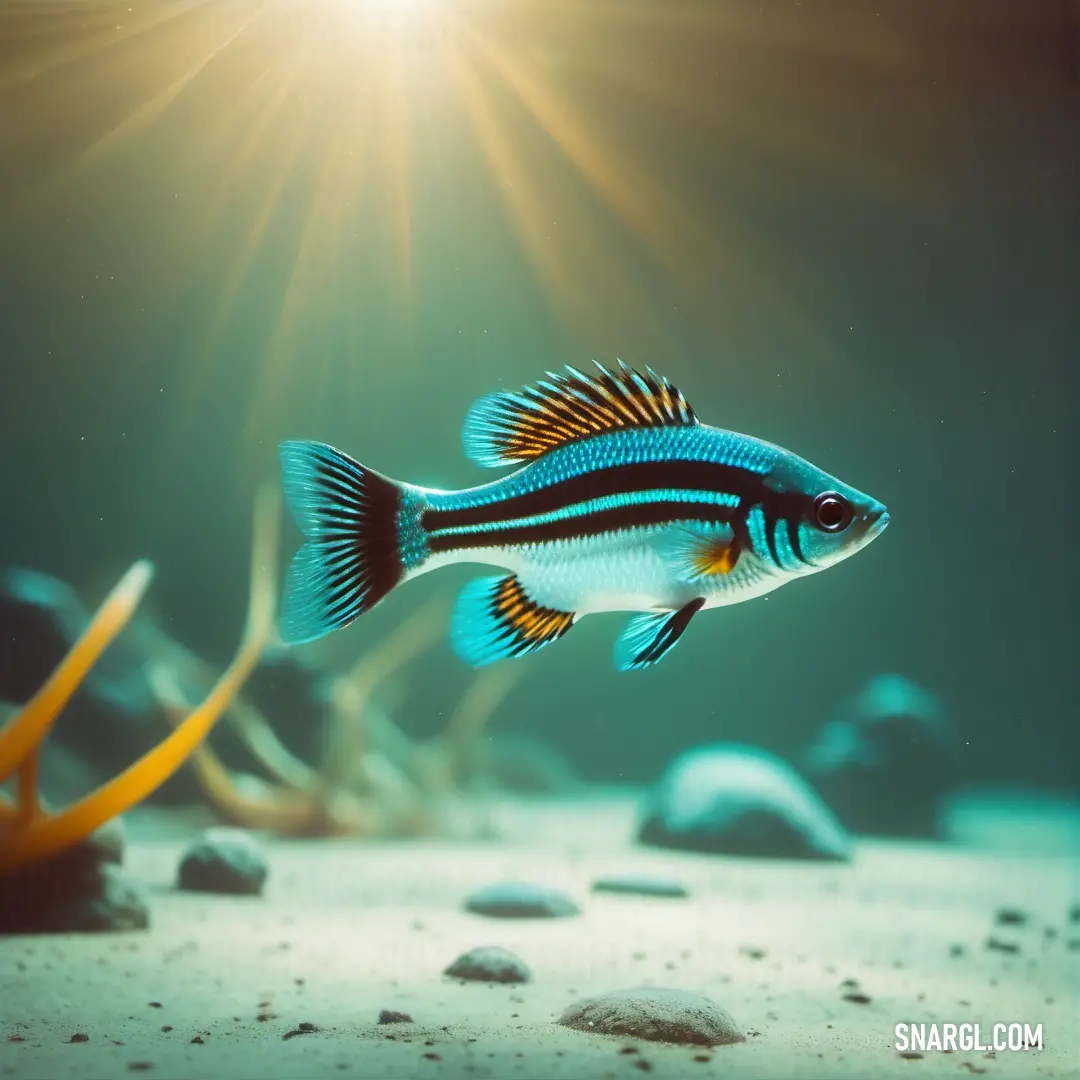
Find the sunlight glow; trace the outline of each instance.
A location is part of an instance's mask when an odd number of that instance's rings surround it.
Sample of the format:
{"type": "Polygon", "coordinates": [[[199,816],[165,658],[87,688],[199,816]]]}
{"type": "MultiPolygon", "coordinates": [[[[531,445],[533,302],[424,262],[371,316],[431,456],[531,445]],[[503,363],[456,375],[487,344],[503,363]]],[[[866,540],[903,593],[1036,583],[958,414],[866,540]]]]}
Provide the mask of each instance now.
{"type": "MultiPolygon", "coordinates": [[[[814,342],[817,327],[791,290],[796,271],[773,224],[754,213],[761,175],[800,173],[886,193],[907,194],[911,178],[896,169],[886,137],[851,120],[821,129],[811,119],[845,103],[844,71],[871,72],[885,80],[913,63],[905,40],[871,12],[851,15],[842,34],[798,5],[781,5],[766,19],[754,4],[700,0],[174,0],[168,3],[57,0],[47,4],[12,3],[0,10],[0,159],[28,163],[24,186],[0,187],[18,222],[45,221],[63,199],[116,203],[145,250],[147,291],[163,266],[175,283],[212,259],[212,312],[198,323],[193,400],[227,354],[240,324],[266,326],[258,400],[247,422],[286,402],[298,379],[341,356],[327,327],[359,343],[376,319],[396,318],[403,339],[458,266],[486,281],[522,281],[521,269],[507,263],[504,235],[510,229],[522,264],[569,333],[589,343],[655,340],[658,312],[696,311],[717,319],[750,306],[767,307],[814,342]],[[806,97],[778,96],[778,84],[805,80],[806,97]]],[[[163,306],[175,301],[176,285],[155,298],[163,306]]]]}

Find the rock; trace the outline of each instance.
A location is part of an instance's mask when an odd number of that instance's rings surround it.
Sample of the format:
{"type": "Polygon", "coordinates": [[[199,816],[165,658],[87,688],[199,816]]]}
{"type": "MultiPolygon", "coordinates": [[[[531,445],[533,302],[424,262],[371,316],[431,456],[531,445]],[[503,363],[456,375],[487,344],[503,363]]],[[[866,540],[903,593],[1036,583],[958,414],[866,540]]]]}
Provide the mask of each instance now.
{"type": "Polygon", "coordinates": [[[688,888],[677,880],[642,874],[626,874],[606,877],[595,880],[591,886],[592,891],[663,898],[687,898],[690,894],[688,888]]]}
{"type": "Polygon", "coordinates": [[[0,933],[109,932],[148,928],[149,923],[149,904],[144,890],[121,872],[124,837],[121,821],[115,818],[82,842],[45,860],[28,864],[0,877],[0,933]]]}
{"type": "Polygon", "coordinates": [[[499,946],[482,946],[468,951],[457,958],[444,972],[445,976],[468,981],[497,982],[504,983],[524,983],[530,981],[531,973],[528,967],[514,954],[499,946]]]}
{"type": "Polygon", "coordinates": [[[389,1024],[414,1023],[412,1016],[408,1013],[392,1010],[384,1009],[379,1012],[378,1021],[379,1024],[389,1024]]]}
{"type": "Polygon", "coordinates": [[[670,1043],[714,1046],[746,1041],[731,1016],[709,998],[683,990],[652,987],[642,987],[612,992],[576,1003],[565,1010],[558,1020],[560,1025],[580,1031],[670,1043]]]}
{"type": "Polygon", "coordinates": [[[850,991],[842,994],[842,999],[850,1003],[863,1005],[871,1003],[871,997],[862,991],[850,991]]]}
{"type": "Polygon", "coordinates": [[[761,749],[734,743],[719,743],[696,748],[679,756],[668,766],[646,808],[638,836],[640,843],[673,849],[742,856],[843,860],[850,858],[850,840],[841,825],[811,787],[783,760],[761,749]]]}
{"type": "Polygon", "coordinates": [[[464,903],[465,910],[477,914],[500,918],[546,918],[567,917],[579,914],[581,909],[575,901],[561,890],[533,883],[517,882],[502,882],[487,886],[475,891],[467,897],[464,903]]]}
{"type": "Polygon", "coordinates": [[[900,675],[880,675],[871,680],[856,696],[841,705],[835,717],[828,722],[801,757],[802,769],[848,829],[856,832],[892,836],[936,837],[941,833],[940,815],[944,798],[955,789],[960,775],[956,736],[941,704],[935,697],[900,675]]]}
{"type": "Polygon", "coordinates": [[[1002,906],[995,911],[994,916],[994,921],[999,925],[1026,925],[1029,921],[1029,917],[1028,913],[1019,908],[1008,906],[1002,906]]]}
{"type": "Polygon", "coordinates": [[[182,855],[178,871],[178,888],[182,890],[248,895],[261,895],[268,873],[268,864],[262,848],[249,833],[241,829],[216,827],[207,829],[182,855]]]}

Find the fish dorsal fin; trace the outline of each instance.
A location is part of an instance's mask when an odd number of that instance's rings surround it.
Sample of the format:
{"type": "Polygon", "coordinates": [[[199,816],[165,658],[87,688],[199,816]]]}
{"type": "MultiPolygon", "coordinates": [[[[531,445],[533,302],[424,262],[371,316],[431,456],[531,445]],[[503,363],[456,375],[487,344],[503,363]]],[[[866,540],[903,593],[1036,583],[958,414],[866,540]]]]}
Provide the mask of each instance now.
{"type": "Polygon", "coordinates": [[[599,373],[590,375],[568,366],[564,372],[548,374],[548,378],[518,392],[500,392],[487,395],[474,404],[465,420],[462,437],[467,457],[481,465],[495,467],[525,463],[567,443],[620,429],[631,428],[696,425],[698,421],[688,401],[672,383],[646,367],[643,375],[620,361],[616,371],[595,362],[599,373]]]}

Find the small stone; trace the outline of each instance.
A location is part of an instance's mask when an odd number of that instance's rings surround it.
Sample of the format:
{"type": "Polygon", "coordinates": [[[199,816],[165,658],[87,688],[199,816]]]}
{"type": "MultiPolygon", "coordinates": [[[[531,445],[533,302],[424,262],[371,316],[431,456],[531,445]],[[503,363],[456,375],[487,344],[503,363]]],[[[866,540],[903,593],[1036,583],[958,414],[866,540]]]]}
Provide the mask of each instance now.
{"type": "Polygon", "coordinates": [[[687,898],[690,894],[688,888],[677,880],[643,874],[626,874],[601,878],[594,881],[591,886],[592,892],[601,892],[662,898],[687,898]]]}
{"type": "Polygon", "coordinates": [[[991,936],[986,940],[985,947],[988,951],[997,951],[1012,954],[1020,953],[1020,947],[1019,943],[999,938],[995,936],[991,936]]]}
{"type": "Polygon", "coordinates": [[[414,1023],[413,1019],[411,1015],[407,1013],[393,1010],[384,1009],[379,1012],[378,1021],[379,1024],[391,1024],[414,1023]]]}
{"type": "Polygon", "coordinates": [[[262,848],[249,833],[241,829],[216,827],[206,830],[182,855],[178,872],[178,888],[182,890],[244,895],[261,895],[268,873],[268,864],[262,848]]]}
{"type": "Polygon", "coordinates": [[[911,1050],[907,1050],[898,1052],[899,1057],[906,1060],[918,1060],[923,1058],[924,1054],[920,1052],[911,1050]]]}
{"type": "Polygon", "coordinates": [[[1008,906],[1004,906],[997,909],[994,916],[994,921],[999,925],[1024,925],[1029,921],[1029,917],[1026,912],[1018,908],[1008,906]]]}
{"type": "Polygon", "coordinates": [[[315,1025],[308,1022],[302,1022],[295,1028],[285,1032],[282,1036],[282,1040],[288,1040],[301,1035],[313,1033],[319,1031],[315,1025]]]}
{"type": "Polygon", "coordinates": [[[638,834],[639,843],[671,849],[749,857],[846,860],[850,859],[850,839],[838,821],[815,791],[782,759],[757,747],[733,743],[721,743],[694,748],[676,758],[666,770],[649,800],[638,834]]]}
{"type": "Polygon", "coordinates": [[[863,1005],[870,1004],[872,1000],[870,996],[865,993],[858,991],[851,991],[842,995],[844,1001],[851,1003],[863,1005]]]}
{"type": "Polygon", "coordinates": [[[580,914],[580,908],[574,900],[561,890],[533,883],[519,882],[502,882],[486,886],[475,891],[466,898],[464,906],[468,912],[499,918],[545,918],[568,917],[580,914]]]}
{"type": "Polygon", "coordinates": [[[129,1071],[149,1071],[153,1069],[154,1065],[152,1062],[143,1060],[130,1061],[127,1066],[129,1071]]]}
{"type": "Polygon", "coordinates": [[[78,1032],[72,1034],[67,1041],[69,1043],[85,1043],[89,1041],[89,1035],[82,1032],[78,1032]]]}
{"type": "Polygon", "coordinates": [[[745,1037],[737,1028],[733,1019],[713,1001],[701,995],[683,990],[652,987],[641,987],[613,992],[575,1003],[565,1010],[557,1022],[563,1026],[584,1032],[614,1035],[658,1042],[712,1046],[744,1041],[745,1037]]]}
{"type": "Polygon", "coordinates": [[[190,1041],[191,1044],[202,1045],[206,1042],[202,1035],[194,1035],[190,1041]]]}
{"type": "Polygon", "coordinates": [[[530,980],[531,972],[522,960],[509,951],[499,946],[482,946],[468,951],[457,958],[443,973],[449,977],[469,981],[509,983],[524,983],[530,980]]]}

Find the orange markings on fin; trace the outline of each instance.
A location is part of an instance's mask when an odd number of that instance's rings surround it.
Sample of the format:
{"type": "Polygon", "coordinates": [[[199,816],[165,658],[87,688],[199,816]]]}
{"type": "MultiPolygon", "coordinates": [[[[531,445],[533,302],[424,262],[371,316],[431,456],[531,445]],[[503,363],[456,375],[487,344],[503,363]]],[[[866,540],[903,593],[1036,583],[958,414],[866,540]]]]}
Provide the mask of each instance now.
{"type": "Polygon", "coordinates": [[[544,607],[531,600],[526,594],[516,576],[509,575],[500,582],[495,599],[496,612],[502,621],[516,633],[522,645],[539,646],[559,637],[569,629],[573,621],[573,614],[544,607]]]}
{"type": "Polygon", "coordinates": [[[614,370],[597,363],[595,373],[584,373],[568,366],[564,372],[549,372],[547,378],[516,393],[501,392],[488,395],[474,405],[465,421],[463,436],[467,456],[486,467],[523,463],[573,441],[621,429],[697,425],[696,414],[683,394],[668,380],[647,368],[640,373],[620,361],[614,370]]]}
{"type": "Polygon", "coordinates": [[[733,571],[738,561],[739,551],[737,544],[733,541],[719,540],[706,540],[693,552],[691,559],[694,570],[699,576],[726,575],[733,571]]]}

